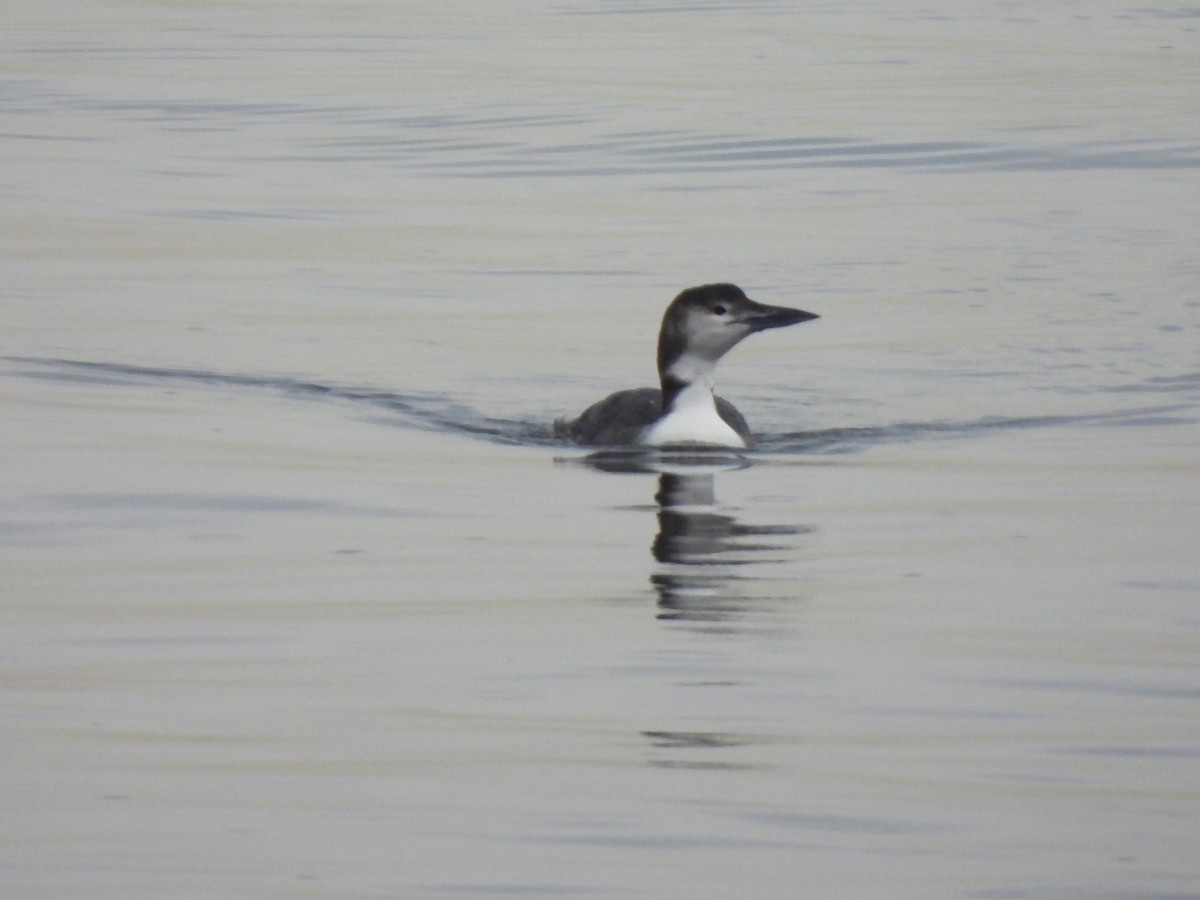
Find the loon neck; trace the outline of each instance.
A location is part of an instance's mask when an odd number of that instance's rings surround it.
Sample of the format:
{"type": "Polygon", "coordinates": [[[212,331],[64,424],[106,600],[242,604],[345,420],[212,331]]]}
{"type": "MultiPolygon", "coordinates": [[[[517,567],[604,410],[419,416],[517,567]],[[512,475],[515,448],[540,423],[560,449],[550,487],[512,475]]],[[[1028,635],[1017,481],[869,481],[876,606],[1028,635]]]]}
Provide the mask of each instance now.
{"type": "Polygon", "coordinates": [[[706,405],[715,408],[713,393],[715,378],[715,363],[692,355],[685,355],[680,357],[662,372],[660,376],[662,392],[662,410],[664,416],[683,408],[706,405]]]}
{"type": "Polygon", "coordinates": [[[717,410],[711,382],[685,382],[663,379],[663,401],[661,419],[680,413],[710,410],[716,416],[717,410]]]}
{"type": "Polygon", "coordinates": [[[713,393],[713,363],[693,357],[684,357],[662,373],[662,412],[659,418],[649,425],[641,435],[639,442],[651,446],[688,445],[718,446],[742,449],[746,447],[746,442],[719,414],[713,393]]]}

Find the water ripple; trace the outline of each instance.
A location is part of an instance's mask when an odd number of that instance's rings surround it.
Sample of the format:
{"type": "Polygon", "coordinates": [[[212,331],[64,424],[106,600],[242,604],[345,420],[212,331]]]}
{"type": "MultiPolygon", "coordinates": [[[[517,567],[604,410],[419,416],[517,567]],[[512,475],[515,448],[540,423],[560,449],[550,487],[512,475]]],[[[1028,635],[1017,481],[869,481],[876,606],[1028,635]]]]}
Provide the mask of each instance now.
{"type": "Polygon", "coordinates": [[[1039,145],[954,140],[938,141],[899,141],[821,137],[757,139],[747,137],[676,134],[620,138],[614,135],[597,141],[565,144],[524,142],[470,149],[438,141],[438,155],[410,143],[409,150],[417,150],[420,158],[408,159],[429,173],[488,178],[513,178],[781,170],[807,168],[883,168],[957,172],[1125,169],[1171,169],[1200,167],[1200,144],[1147,141],[1078,143],[1039,145]]]}
{"type": "MultiPolygon", "coordinates": [[[[533,419],[507,419],[482,415],[468,406],[445,395],[433,393],[404,393],[367,386],[327,384],[285,377],[137,366],[128,364],[31,357],[0,357],[27,368],[9,371],[11,375],[48,380],[97,384],[146,384],[169,380],[277,391],[285,394],[382,408],[407,427],[475,437],[506,445],[562,447],[564,441],[554,436],[551,423],[533,419]]],[[[1013,417],[990,416],[964,421],[899,422],[875,426],[846,427],[776,433],[758,434],[755,454],[836,454],[860,451],[876,445],[942,438],[969,437],[995,431],[1049,427],[1110,425],[1139,426],[1197,422],[1195,404],[1186,402],[1084,414],[1013,417]]],[[[1155,385],[1192,385],[1196,375],[1154,379],[1155,385]]]]}
{"type": "Polygon", "coordinates": [[[12,112],[55,111],[190,129],[203,128],[269,136],[283,123],[288,127],[287,153],[252,156],[251,161],[349,165],[362,164],[402,167],[406,172],[446,177],[503,178],[583,177],[654,174],[785,170],[807,168],[870,168],[944,172],[1191,169],[1200,167],[1200,142],[1154,138],[1068,141],[1057,131],[1035,135],[1024,131],[1008,140],[978,140],[949,136],[941,139],[899,140],[886,136],[788,135],[713,133],[691,130],[632,131],[604,127],[620,118],[621,108],[534,110],[517,107],[501,110],[402,114],[383,106],[335,106],[297,102],[186,101],[97,96],[51,91],[37,85],[9,81],[0,92],[0,109],[12,112]]]}

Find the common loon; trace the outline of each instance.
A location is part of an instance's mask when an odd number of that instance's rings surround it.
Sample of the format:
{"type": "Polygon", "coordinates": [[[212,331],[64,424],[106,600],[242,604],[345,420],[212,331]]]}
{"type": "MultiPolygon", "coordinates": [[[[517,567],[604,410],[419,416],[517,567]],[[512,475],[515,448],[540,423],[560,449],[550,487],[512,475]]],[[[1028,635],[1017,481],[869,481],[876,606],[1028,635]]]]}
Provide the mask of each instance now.
{"type": "Polygon", "coordinates": [[[818,318],[814,313],[755,302],[734,284],[718,283],[685,289],[667,307],[659,333],[657,359],[661,389],[647,388],[619,391],[587,408],[577,419],[555,421],[555,434],[583,445],[643,445],[648,446],[693,445],[747,448],[753,440],[745,418],[727,400],[713,395],[715,365],[722,356],[745,337],[757,331],[800,323],[818,318]]]}

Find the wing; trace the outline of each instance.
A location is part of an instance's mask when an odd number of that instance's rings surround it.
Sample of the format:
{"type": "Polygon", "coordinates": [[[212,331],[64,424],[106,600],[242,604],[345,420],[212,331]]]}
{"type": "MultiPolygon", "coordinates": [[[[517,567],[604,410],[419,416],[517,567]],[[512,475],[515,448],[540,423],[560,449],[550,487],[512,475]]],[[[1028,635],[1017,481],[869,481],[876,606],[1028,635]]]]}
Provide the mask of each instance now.
{"type": "Polygon", "coordinates": [[[661,415],[661,390],[653,388],[643,388],[616,392],[587,408],[579,417],[572,421],[560,420],[555,423],[555,434],[582,445],[595,446],[634,445],[643,430],[661,415]]]}

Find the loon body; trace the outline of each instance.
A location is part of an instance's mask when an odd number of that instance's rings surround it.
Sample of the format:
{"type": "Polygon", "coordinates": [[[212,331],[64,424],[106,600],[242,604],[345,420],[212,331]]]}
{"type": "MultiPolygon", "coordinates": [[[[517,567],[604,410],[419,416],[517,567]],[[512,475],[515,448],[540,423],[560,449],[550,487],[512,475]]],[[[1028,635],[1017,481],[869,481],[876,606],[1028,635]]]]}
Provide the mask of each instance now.
{"type": "Polygon", "coordinates": [[[661,389],[647,388],[619,391],[593,405],[572,421],[560,420],[555,423],[555,435],[589,446],[640,445],[656,447],[690,445],[745,448],[751,445],[751,433],[744,418],[731,403],[713,394],[715,365],[729,349],[754,332],[816,319],[815,313],[758,303],[748,298],[741,289],[731,284],[712,284],[683,290],[665,311],[659,335],[657,358],[661,389]]]}

